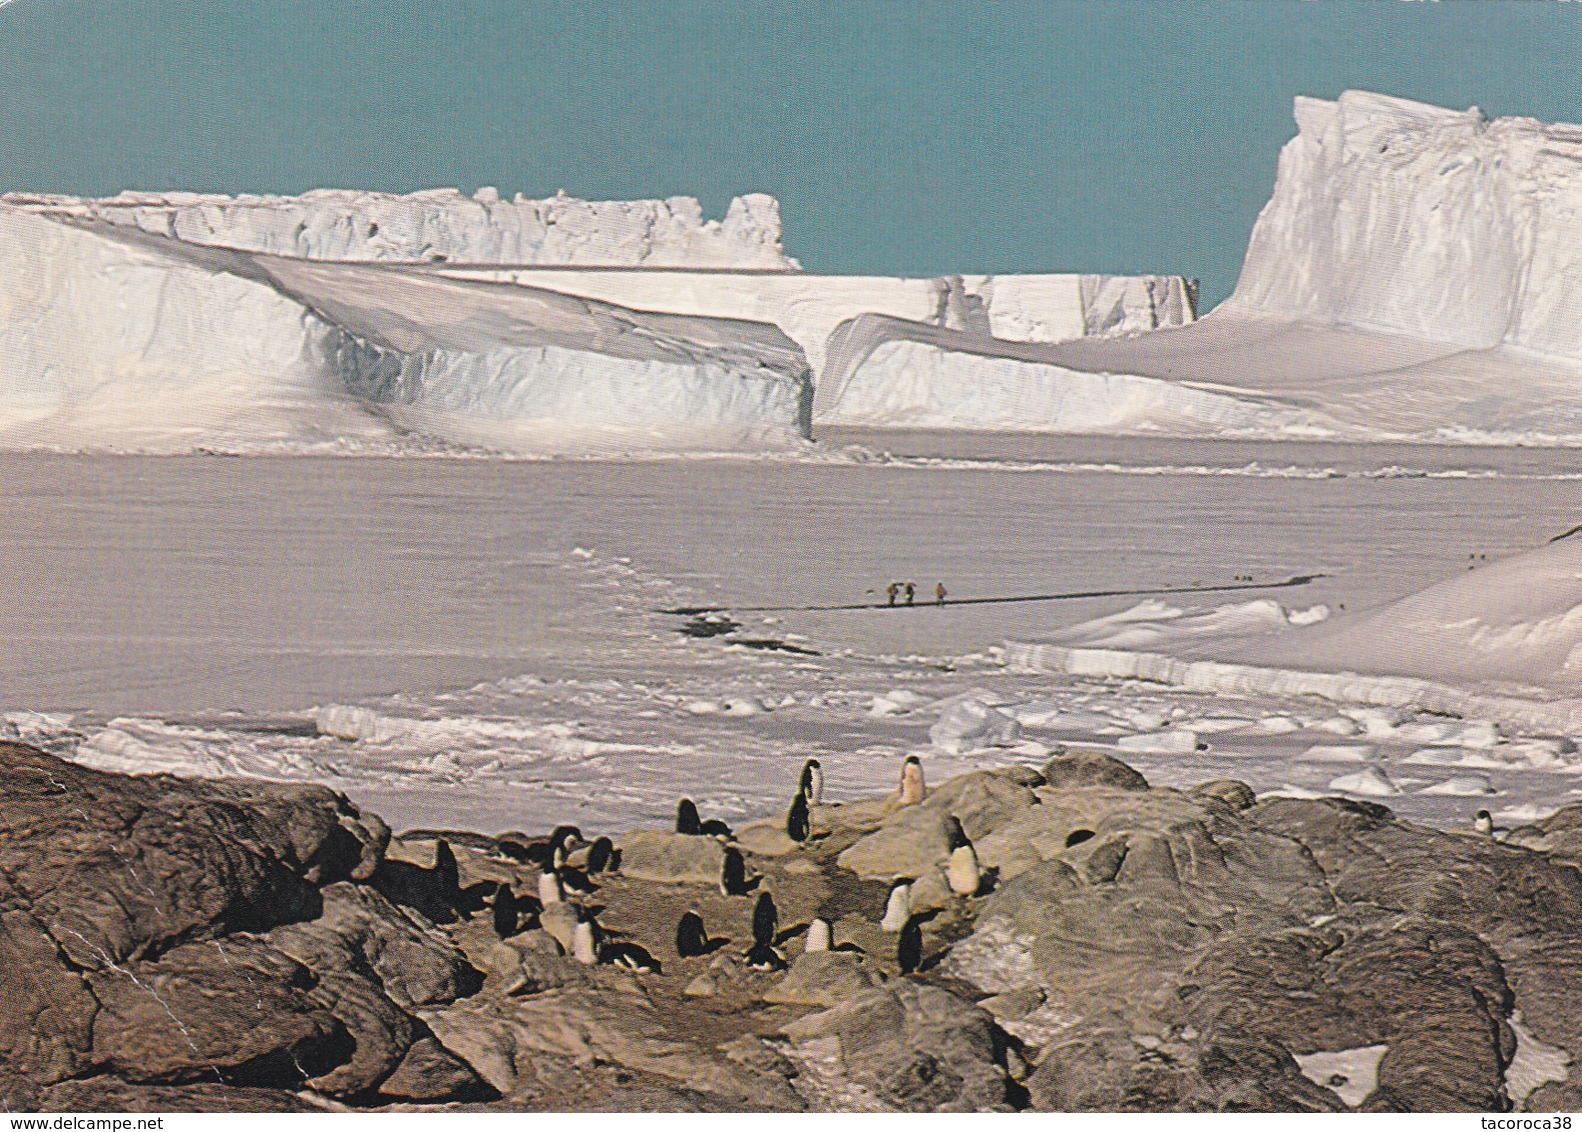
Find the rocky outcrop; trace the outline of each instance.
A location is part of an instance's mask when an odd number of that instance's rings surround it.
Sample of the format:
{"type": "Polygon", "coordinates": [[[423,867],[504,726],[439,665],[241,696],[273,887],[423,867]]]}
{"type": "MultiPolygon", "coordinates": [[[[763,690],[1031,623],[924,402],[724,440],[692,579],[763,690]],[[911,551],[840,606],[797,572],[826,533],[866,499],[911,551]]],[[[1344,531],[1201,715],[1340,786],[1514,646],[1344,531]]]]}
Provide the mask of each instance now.
{"type": "Polygon", "coordinates": [[[373,890],[390,836],[384,824],[325,788],[112,775],[86,769],[18,744],[0,745],[0,1014],[0,1081],[27,1082],[33,1104],[160,1108],[178,1086],[221,1107],[290,1111],[304,1106],[295,1093],[348,1100],[379,1095],[427,1099],[480,1095],[481,1083],[472,1069],[437,1046],[411,1008],[471,994],[482,980],[453,944],[415,911],[396,907],[373,890]]]}
{"type": "Polygon", "coordinates": [[[393,839],[383,824],[327,790],[100,775],[15,744],[0,751],[0,1098],[13,1109],[282,1111],[422,1105],[554,1110],[801,1111],[1487,1111],[1574,1108],[1582,1093],[1572,1065],[1582,1037],[1582,875],[1573,864],[1580,808],[1499,840],[1414,827],[1377,804],[1257,797],[1229,779],[1185,790],[1152,787],[1130,767],[1098,752],[1062,752],[1044,766],[983,769],[934,786],[917,801],[896,795],[809,807],[807,840],[730,832],[621,834],[596,866],[590,844],[567,827],[552,839],[420,831],[393,839]],[[556,846],[578,863],[555,884],[543,878],[556,846]]]}

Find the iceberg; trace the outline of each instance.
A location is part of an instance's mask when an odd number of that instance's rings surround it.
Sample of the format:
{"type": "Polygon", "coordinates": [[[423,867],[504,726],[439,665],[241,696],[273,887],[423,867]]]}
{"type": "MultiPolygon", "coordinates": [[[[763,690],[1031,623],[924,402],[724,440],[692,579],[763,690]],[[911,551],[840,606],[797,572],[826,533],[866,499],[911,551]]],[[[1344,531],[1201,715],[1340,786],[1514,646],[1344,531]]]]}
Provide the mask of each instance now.
{"type": "Polygon", "coordinates": [[[808,435],[813,386],[801,351],[774,326],[740,321],[652,314],[536,289],[449,280],[397,265],[314,261],[191,244],[96,220],[65,221],[0,204],[0,446],[151,452],[288,450],[387,451],[458,444],[498,450],[784,447],[808,435]]]}
{"type": "Polygon", "coordinates": [[[854,347],[820,393],[820,417],[835,422],[1048,431],[1127,432],[1487,443],[1582,444],[1582,206],[1582,127],[1460,112],[1354,90],[1333,101],[1296,99],[1297,135],[1282,150],[1274,192],[1255,225],[1236,290],[1226,302],[1194,323],[1112,340],[1083,338],[1030,351],[987,334],[945,338],[897,322],[848,330],[854,347]],[[886,390],[901,379],[912,381],[906,394],[886,390]]]}
{"type": "Polygon", "coordinates": [[[128,192],[102,199],[15,192],[0,197],[10,207],[54,218],[114,225],[197,245],[317,260],[422,263],[692,267],[794,270],[798,265],[783,253],[778,201],[762,193],[734,198],[723,221],[704,221],[700,204],[692,197],[631,201],[585,201],[562,194],[546,200],[503,200],[495,189],[481,189],[470,197],[453,188],[399,195],[364,191],[320,189],[297,196],[199,194],[188,192],[128,192]]]}
{"type": "Polygon", "coordinates": [[[1064,274],[948,275],[916,278],[763,271],[469,268],[444,266],[434,269],[447,277],[513,283],[544,288],[643,310],[768,322],[778,326],[804,350],[819,391],[815,399],[814,418],[823,419],[834,399],[825,390],[826,351],[832,335],[841,324],[867,313],[1014,342],[1064,342],[1088,337],[1128,335],[1192,322],[1196,302],[1195,283],[1180,276],[1120,276],[1064,274]]]}

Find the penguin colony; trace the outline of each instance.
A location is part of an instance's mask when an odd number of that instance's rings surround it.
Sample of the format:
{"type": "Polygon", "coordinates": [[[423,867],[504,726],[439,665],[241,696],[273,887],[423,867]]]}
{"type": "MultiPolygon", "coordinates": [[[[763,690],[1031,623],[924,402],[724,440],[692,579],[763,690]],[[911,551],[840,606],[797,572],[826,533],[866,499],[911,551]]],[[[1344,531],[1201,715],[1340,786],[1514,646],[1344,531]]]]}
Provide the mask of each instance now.
{"type": "MultiPolygon", "coordinates": [[[[535,865],[539,870],[537,901],[518,895],[509,884],[497,886],[492,902],[493,928],[503,940],[526,928],[534,918],[579,962],[589,965],[609,963],[637,971],[660,971],[660,964],[642,946],[623,940],[607,940],[593,912],[571,901],[597,891],[591,877],[618,867],[620,854],[607,836],[585,842],[576,826],[557,826],[545,842],[499,841],[499,852],[510,860],[535,865]]],[[[751,887],[742,851],[728,842],[733,834],[723,821],[702,819],[695,801],[684,797],[677,804],[674,831],[683,836],[714,837],[725,843],[719,880],[721,896],[748,896],[751,887]]],[[[921,916],[912,914],[911,899],[912,878],[899,878],[891,885],[879,928],[897,935],[896,962],[903,974],[916,972],[924,963],[921,916]]],[[[772,894],[766,890],[757,893],[752,910],[752,943],[743,956],[749,969],[775,972],[787,967],[780,934],[779,911],[772,894]]],[[[950,854],[943,873],[952,894],[968,898],[981,892],[984,879],[975,849],[956,818],[951,817],[950,854]]],[[[822,804],[823,770],[817,758],[805,761],[785,821],[786,834],[793,842],[806,843],[811,833],[813,807],[822,804]]],[[[684,959],[703,956],[728,941],[711,939],[700,911],[690,907],[677,921],[673,942],[676,955],[684,959]]],[[[900,806],[920,805],[928,796],[921,760],[912,754],[902,764],[894,803],[900,806]]],[[[803,934],[803,952],[829,951],[835,947],[830,921],[814,916],[803,934]]],[[[449,845],[442,840],[436,849],[435,870],[455,879],[458,867],[449,845]]],[[[1480,811],[1475,828],[1485,833],[1492,822],[1480,811]]]]}

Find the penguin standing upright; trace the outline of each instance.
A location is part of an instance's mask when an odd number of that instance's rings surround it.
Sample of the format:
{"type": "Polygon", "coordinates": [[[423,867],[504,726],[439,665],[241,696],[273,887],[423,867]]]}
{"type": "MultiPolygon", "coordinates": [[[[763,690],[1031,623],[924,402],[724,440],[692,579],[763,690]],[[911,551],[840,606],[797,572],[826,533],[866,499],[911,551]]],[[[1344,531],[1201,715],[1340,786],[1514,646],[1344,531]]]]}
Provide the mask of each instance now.
{"type": "Polygon", "coordinates": [[[731,846],[726,846],[722,861],[719,888],[722,895],[729,896],[745,895],[746,891],[746,868],[744,859],[739,850],[731,846]]]}
{"type": "Polygon", "coordinates": [[[701,823],[699,814],[695,804],[690,798],[682,798],[678,804],[675,828],[675,833],[692,836],[698,835],[701,831],[701,823]]]}
{"type": "Polygon", "coordinates": [[[601,836],[590,845],[585,865],[586,872],[590,874],[600,873],[610,867],[613,854],[613,843],[609,837],[601,836]]]}
{"type": "Polygon", "coordinates": [[[675,948],[679,957],[688,958],[706,954],[708,949],[708,940],[705,926],[700,914],[694,909],[690,909],[681,916],[677,925],[675,937],[675,948]]]}
{"type": "Polygon", "coordinates": [[[923,944],[920,922],[915,917],[909,919],[901,930],[897,945],[897,962],[902,974],[912,974],[921,965],[923,944]]]}
{"type": "Polygon", "coordinates": [[[538,884],[539,900],[545,907],[563,902],[564,895],[560,879],[554,871],[550,870],[540,874],[538,884]]]}
{"type": "Polygon", "coordinates": [[[586,965],[595,965],[598,961],[597,925],[592,918],[578,920],[573,932],[573,956],[579,962],[586,965]]]}
{"type": "Polygon", "coordinates": [[[771,894],[765,890],[759,896],[754,906],[752,926],[754,943],[773,945],[778,928],[778,910],[771,894]]]}
{"type": "Polygon", "coordinates": [[[1477,833],[1488,835],[1492,835],[1494,829],[1492,816],[1487,809],[1479,809],[1476,814],[1474,820],[1474,828],[1477,833]]]}
{"type": "Polygon", "coordinates": [[[502,884],[496,892],[492,905],[493,923],[495,934],[502,939],[506,939],[516,934],[520,918],[520,903],[510,885],[502,884]]]}
{"type": "Polygon", "coordinates": [[[804,943],[804,953],[828,951],[831,945],[831,928],[829,922],[821,918],[815,917],[809,924],[804,943]]]}
{"type": "Polygon", "coordinates": [[[911,915],[910,902],[910,882],[902,879],[893,885],[888,896],[885,911],[880,924],[881,929],[888,932],[896,932],[902,930],[911,915]]]}
{"type": "Polygon", "coordinates": [[[447,840],[441,839],[436,843],[434,866],[434,871],[443,891],[447,893],[455,893],[459,891],[459,867],[453,849],[447,840]]]}
{"type": "Polygon", "coordinates": [[[761,892],[755,904],[753,915],[753,932],[754,942],[746,956],[747,966],[755,970],[766,971],[783,970],[786,965],[785,958],[775,946],[775,937],[778,927],[778,911],[769,892],[761,892]]]}
{"type": "Polygon", "coordinates": [[[816,759],[808,759],[803,766],[799,782],[799,791],[806,800],[809,806],[821,804],[823,776],[820,762],[816,759]]]}
{"type": "Polygon", "coordinates": [[[956,848],[951,852],[947,869],[948,884],[953,893],[963,896],[971,896],[976,895],[982,882],[980,867],[974,847],[968,842],[956,848]]]}
{"type": "Polygon", "coordinates": [[[909,755],[903,763],[899,788],[899,801],[902,806],[919,804],[926,799],[926,789],[923,770],[919,758],[915,755],[909,755]]]}
{"type": "Polygon", "coordinates": [[[794,798],[787,814],[786,825],[786,833],[791,840],[799,843],[806,841],[809,835],[809,812],[807,798],[804,793],[798,792],[794,798]]]}

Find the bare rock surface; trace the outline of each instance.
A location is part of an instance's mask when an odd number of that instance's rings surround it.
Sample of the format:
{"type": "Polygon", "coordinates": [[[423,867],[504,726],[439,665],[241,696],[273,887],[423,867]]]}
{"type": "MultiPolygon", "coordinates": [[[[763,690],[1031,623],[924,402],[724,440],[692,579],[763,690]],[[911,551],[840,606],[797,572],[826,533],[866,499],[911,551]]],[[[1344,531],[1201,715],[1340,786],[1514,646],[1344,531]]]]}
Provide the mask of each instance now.
{"type": "Polygon", "coordinates": [[[571,841],[579,868],[562,902],[538,903],[547,836],[416,831],[401,837],[326,789],[99,774],[14,743],[0,750],[0,1097],[12,1110],[261,1111],[420,1108],[568,1111],[1346,1111],[1490,1111],[1574,1108],[1582,1097],[1582,930],[1582,806],[1498,840],[1411,826],[1377,804],[1256,797],[1241,783],[1222,779],[1186,791],[1152,787],[1130,767],[1098,751],[1062,751],[1040,769],[1008,765],[935,784],[913,805],[894,795],[810,806],[807,840],[791,842],[778,818],[707,837],[652,830],[616,835],[612,865],[589,866],[588,841],[571,841]],[[952,892],[944,865],[968,844],[982,874],[976,893],[952,892]],[[881,927],[894,879],[912,881],[904,931],[881,927]],[[815,917],[830,927],[813,953],[802,949],[815,917]],[[767,895],[775,916],[753,915],[767,895]]]}

